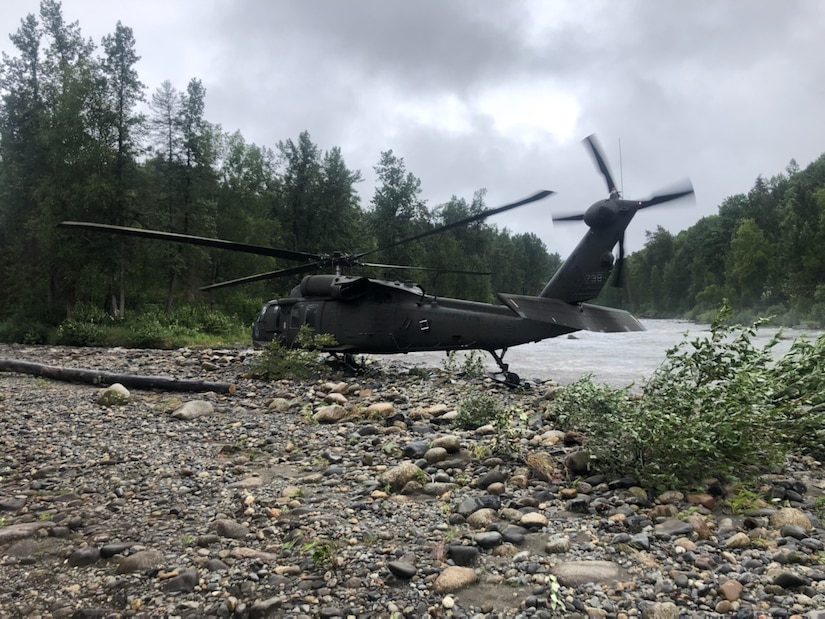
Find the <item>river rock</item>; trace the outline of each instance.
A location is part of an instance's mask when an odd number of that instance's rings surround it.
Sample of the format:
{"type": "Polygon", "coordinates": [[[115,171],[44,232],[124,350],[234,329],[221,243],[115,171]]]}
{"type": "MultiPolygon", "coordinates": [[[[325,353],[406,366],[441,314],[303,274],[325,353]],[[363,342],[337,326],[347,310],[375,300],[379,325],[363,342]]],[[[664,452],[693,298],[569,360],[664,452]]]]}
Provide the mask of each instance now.
{"type": "Polygon", "coordinates": [[[213,414],[214,410],[214,405],[210,402],[203,400],[194,400],[185,403],[181,406],[172,412],[172,417],[181,420],[188,421],[196,419],[205,415],[213,414]]]}
{"type": "Polygon", "coordinates": [[[621,570],[618,565],[610,561],[596,560],[583,560],[579,561],[566,561],[555,565],[551,568],[551,572],[563,586],[576,587],[586,583],[603,584],[617,581],[621,576],[621,570]]]}
{"type": "Polygon", "coordinates": [[[418,480],[422,476],[422,472],[420,468],[411,462],[403,462],[383,473],[379,479],[382,485],[389,486],[391,491],[397,492],[403,489],[409,482],[418,480]]]}
{"type": "Polygon", "coordinates": [[[434,583],[434,589],[438,594],[452,593],[470,585],[477,581],[477,576],[474,570],[468,567],[456,566],[450,566],[443,570],[436,579],[434,583]]]}
{"type": "Polygon", "coordinates": [[[103,406],[114,406],[127,404],[131,400],[131,395],[128,389],[123,385],[119,383],[115,383],[101,390],[97,398],[97,403],[103,406]]]}

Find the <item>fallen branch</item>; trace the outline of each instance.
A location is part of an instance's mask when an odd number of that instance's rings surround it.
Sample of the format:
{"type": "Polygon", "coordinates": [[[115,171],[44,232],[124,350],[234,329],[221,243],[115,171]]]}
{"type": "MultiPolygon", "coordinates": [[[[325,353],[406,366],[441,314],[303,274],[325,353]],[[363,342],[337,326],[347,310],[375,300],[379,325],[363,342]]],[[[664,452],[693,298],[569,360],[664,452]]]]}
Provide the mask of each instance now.
{"type": "Polygon", "coordinates": [[[52,366],[31,362],[9,359],[0,359],[0,371],[15,372],[35,375],[51,379],[72,382],[80,382],[94,385],[107,386],[118,382],[126,387],[136,388],[187,391],[211,391],[234,394],[236,387],[235,383],[226,383],[143,375],[121,374],[96,370],[52,366]]]}

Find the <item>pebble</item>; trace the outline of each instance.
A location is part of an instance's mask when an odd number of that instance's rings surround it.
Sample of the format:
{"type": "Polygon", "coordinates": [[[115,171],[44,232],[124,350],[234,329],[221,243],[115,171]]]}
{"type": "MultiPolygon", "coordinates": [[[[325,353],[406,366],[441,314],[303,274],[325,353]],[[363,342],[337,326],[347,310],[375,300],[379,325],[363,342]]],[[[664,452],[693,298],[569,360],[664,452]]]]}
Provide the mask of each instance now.
{"type": "Polygon", "coordinates": [[[363,375],[347,376],[333,369],[317,380],[264,382],[246,378],[252,350],[184,349],[173,351],[0,345],[0,356],[63,366],[237,383],[237,395],[114,389],[120,396],[102,400],[100,388],[0,373],[0,583],[0,615],[27,617],[110,616],[229,617],[503,617],[705,617],[816,617],[825,604],[825,571],[821,566],[825,537],[815,500],[825,487],[822,465],[810,459],[791,457],[786,471],[762,478],[766,496],[781,499],[742,517],[726,510],[724,487],[717,483],[688,495],[671,489],[649,497],[633,477],[604,478],[576,435],[565,434],[541,414],[557,388],[549,382],[517,392],[485,379],[471,380],[432,372],[425,381],[383,358],[363,375]],[[511,452],[495,451],[497,435],[458,429],[452,424],[459,402],[481,391],[527,413],[528,425],[515,426],[511,452]]]}

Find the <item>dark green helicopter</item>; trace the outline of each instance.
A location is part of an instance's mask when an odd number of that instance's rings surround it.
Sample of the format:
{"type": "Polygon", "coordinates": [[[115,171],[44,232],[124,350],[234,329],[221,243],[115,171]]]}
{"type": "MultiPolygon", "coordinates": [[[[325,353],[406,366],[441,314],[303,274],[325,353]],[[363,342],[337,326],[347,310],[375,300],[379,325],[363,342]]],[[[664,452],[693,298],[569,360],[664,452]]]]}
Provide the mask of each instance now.
{"type": "Polygon", "coordinates": [[[693,188],[688,180],[677,189],[642,200],[622,200],[594,136],[585,139],[608,188],[609,197],[593,204],[583,214],[555,217],[554,221],[582,221],[589,227],[583,238],[538,296],[497,293],[501,305],[428,295],[423,288],[413,283],[342,274],[342,270],[354,267],[415,268],[364,262],[366,255],[469,224],[552,195],[553,191],[541,191],[521,201],[484,211],[478,214],[374,250],[358,253],[313,254],[173,233],[84,222],[61,222],[62,226],[221,248],[297,261],[297,266],[205,286],[207,290],[328,269],[332,274],[306,275],[287,297],[269,301],[262,308],[252,327],[252,342],[257,348],[276,338],[291,346],[304,324],[317,333],[332,334],[336,343],[323,350],[349,359],[358,354],[393,354],[424,351],[484,350],[494,358],[506,383],[519,384],[519,379],[502,359],[509,347],[550,338],[581,330],[604,332],[644,331],[644,326],[628,312],[585,303],[597,297],[616,266],[615,283],[619,283],[624,255],[624,231],[638,210],[693,195],[693,188]],[[616,261],[612,252],[617,243],[620,249],[616,261]]]}

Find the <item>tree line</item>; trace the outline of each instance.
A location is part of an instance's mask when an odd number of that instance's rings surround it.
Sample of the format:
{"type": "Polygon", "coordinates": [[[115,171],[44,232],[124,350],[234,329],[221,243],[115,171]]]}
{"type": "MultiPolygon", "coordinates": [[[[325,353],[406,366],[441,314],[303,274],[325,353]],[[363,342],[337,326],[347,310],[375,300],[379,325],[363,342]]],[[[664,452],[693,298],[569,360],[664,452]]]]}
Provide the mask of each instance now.
{"type": "MultiPolygon", "coordinates": [[[[100,47],[82,35],[78,22],[68,23],[57,0],[41,0],[39,15],[27,15],[10,37],[16,54],[3,56],[0,66],[0,284],[3,300],[0,315],[7,340],[29,323],[56,325],[82,307],[104,309],[113,319],[150,308],[171,311],[176,305],[203,303],[249,322],[265,299],[286,295],[297,280],[271,280],[204,294],[198,290],[204,285],[291,266],[265,257],[193,246],[58,229],[60,220],[79,220],[168,231],[308,252],[369,251],[485,210],[484,190],[429,208],[422,196],[421,181],[406,169],[404,159],[391,151],[381,152],[375,167],[378,182],[369,204],[363,206],[355,186],[363,180],[360,171],[348,167],[338,146],[323,151],[306,132],[268,147],[247,142],[239,132],[228,132],[204,118],[206,91],[201,81],[193,77],[182,91],[166,80],[149,95],[135,68],[139,57],[132,29],[118,22],[113,33],[102,38],[100,47]]],[[[427,270],[400,273],[369,270],[364,274],[401,279],[414,278],[438,294],[492,302],[495,290],[529,293],[538,292],[561,262],[534,234],[514,234],[480,222],[411,244],[397,246],[371,256],[376,262],[416,266],[427,270]],[[491,277],[446,273],[443,269],[492,272],[491,277]]]]}
{"type": "Polygon", "coordinates": [[[778,322],[790,325],[808,324],[812,326],[825,326],[825,154],[802,170],[793,159],[783,172],[767,179],[759,175],[749,192],[727,197],[718,208],[718,213],[703,218],[689,228],[674,235],[661,227],[647,234],[645,248],[627,257],[625,288],[608,290],[602,298],[606,303],[620,305],[640,315],[652,317],[679,317],[706,320],[713,317],[726,298],[742,321],[761,317],[774,317],[778,322]]]}

